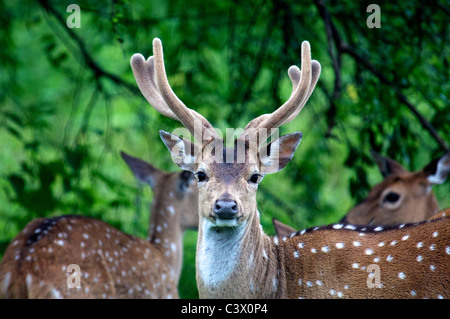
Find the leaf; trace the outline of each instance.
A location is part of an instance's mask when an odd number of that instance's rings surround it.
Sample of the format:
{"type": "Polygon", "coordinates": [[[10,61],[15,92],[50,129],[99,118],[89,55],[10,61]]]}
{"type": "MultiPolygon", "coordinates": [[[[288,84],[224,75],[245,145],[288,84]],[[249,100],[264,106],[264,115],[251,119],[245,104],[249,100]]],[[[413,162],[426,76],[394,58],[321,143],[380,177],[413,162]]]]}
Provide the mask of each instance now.
{"type": "Polygon", "coordinates": [[[56,175],[54,171],[48,165],[42,164],[41,164],[39,168],[39,179],[41,183],[41,188],[43,188],[49,190],[51,185],[55,179],[56,175]]]}
{"type": "Polygon", "coordinates": [[[13,187],[16,194],[19,195],[23,193],[24,192],[25,184],[25,180],[20,176],[16,174],[12,174],[8,176],[8,179],[10,183],[13,187]]]}
{"type": "Polygon", "coordinates": [[[64,147],[64,156],[66,161],[69,165],[74,171],[78,171],[82,167],[83,159],[85,156],[85,149],[81,147],[77,147],[76,149],[72,150],[66,147],[65,149],[64,147]]]}
{"type": "Polygon", "coordinates": [[[36,140],[34,140],[34,141],[26,143],[25,142],[24,148],[25,146],[25,149],[31,150],[35,152],[37,152],[40,145],[40,142],[36,140]]]}
{"type": "Polygon", "coordinates": [[[3,113],[7,118],[16,124],[20,126],[24,125],[22,120],[18,115],[8,111],[7,111],[3,113]]]}
{"type": "Polygon", "coordinates": [[[20,132],[11,126],[7,124],[7,130],[13,135],[19,139],[22,139],[22,136],[20,132]]]}
{"type": "Polygon", "coordinates": [[[355,162],[358,157],[358,153],[357,149],[351,146],[349,146],[349,152],[347,157],[344,163],[345,166],[349,167],[353,167],[353,166],[355,162]]]}
{"type": "Polygon", "coordinates": [[[71,178],[69,177],[64,177],[63,180],[63,188],[65,193],[72,191],[72,189],[71,178]]]}

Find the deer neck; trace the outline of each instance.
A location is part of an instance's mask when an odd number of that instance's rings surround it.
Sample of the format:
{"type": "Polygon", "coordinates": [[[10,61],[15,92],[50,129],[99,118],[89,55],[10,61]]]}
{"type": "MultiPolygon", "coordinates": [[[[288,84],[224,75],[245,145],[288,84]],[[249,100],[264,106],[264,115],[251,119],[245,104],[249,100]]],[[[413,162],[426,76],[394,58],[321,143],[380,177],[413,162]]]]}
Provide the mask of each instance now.
{"type": "Polygon", "coordinates": [[[179,278],[182,266],[183,250],[183,231],[180,225],[180,218],[173,206],[169,205],[166,206],[157,204],[152,206],[151,212],[149,232],[148,233],[148,242],[154,246],[161,254],[171,268],[171,272],[178,278],[179,278]]]}
{"type": "Polygon", "coordinates": [[[439,206],[436,198],[434,194],[430,191],[431,192],[428,197],[427,200],[426,207],[425,205],[426,214],[424,218],[422,219],[428,219],[439,212],[439,206]]]}
{"type": "Polygon", "coordinates": [[[197,250],[197,279],[200,298],[277,298],[282,290],[280,286],[285,281],[281,279],[282,273],[278,271],[280,259],[278,255],[278,250],[272,239],[264,233],[259,222],[259,213],[255,212],[253,219],[249,219],[243,224],[236,228],[226,227],[218,227],[214,228],[209,220],[200,217],[200,223],[197,250]]]}

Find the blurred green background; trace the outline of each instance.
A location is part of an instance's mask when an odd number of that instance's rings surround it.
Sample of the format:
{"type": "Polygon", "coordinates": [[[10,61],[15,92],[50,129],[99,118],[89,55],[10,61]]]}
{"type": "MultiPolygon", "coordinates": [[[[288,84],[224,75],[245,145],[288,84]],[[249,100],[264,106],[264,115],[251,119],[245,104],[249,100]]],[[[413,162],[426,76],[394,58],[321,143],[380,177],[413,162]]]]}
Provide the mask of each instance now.
{"type": "MultiPolygon", "coordinates": [[[[313,58],[321,62],[322,74],[315,90],[302,113],[292,122],[281,129],[281,134],[303,131],[303,140],[292,161],[282,172],[266,177],[258,192],[258,202],[264,231],[273,235],[272,217],[299,228],[336,222],[376,184],[381,181],[381,176],[370,156],[371,149],[395,159],[411,170],[422,169],[432,158],[444,154],[450,140],[449,25],[450,1],[406,1],[395,4],[377,0],[381,10],[381,28],[368,28],[366,22],[371,13],[365,11],[370,2],[362,1],[215,0],[207,1],[154,0],[150,1],[0,1],[0,124],[0,257],[12,238],[33,218],[66,214],[82,214],[101,219],[128,233],[145,237],[148,229],[149,207],[153,195],[149,187],[141,187],[120,157],[120,149],[148,161],[163,170],[178,171],[158,135],[160,128],[170,132],[180,124],[162,116],[149,106],[138,90],[128,61],[136,51],[147,57],[152,55],[151,41],[158,36],[163,42],[168,78],[175,92],[187,105],[203,114],[214,126],[222,129],[243,127],[256,116],[272,111],[288,99],[292,88],[286,71],[291,64],[300,65],[300,45],[303,40],[310,41],[313,58]],[[81,7],[81,28],[68,29],[65,21],[72,13],[65,10],[73,2],[81,7]]],[[[194,264],[197,232],[189,231],[185,237],[184,267],[180,284],[181,298],[197,298],[194,264]]],[[[450,206],[448,182],[434,188],[441,208],[450,206]]]]}

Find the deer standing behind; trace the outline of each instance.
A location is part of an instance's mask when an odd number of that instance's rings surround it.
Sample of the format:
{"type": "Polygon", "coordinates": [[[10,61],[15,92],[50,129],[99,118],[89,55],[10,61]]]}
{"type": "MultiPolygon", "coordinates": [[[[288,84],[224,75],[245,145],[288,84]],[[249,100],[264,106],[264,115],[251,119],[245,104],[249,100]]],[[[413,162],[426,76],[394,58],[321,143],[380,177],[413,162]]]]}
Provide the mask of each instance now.
{"type": "Polygon", "coordinates": [[[145,97],[155,109],[164,115],[181,122],[197,140],[197,144],[168,132],[160,131],[161,138],[171,152],[173,160],[183,169],[194,173],[198,182],[198,198],[199,228],[196,263],[198,289],[201,298],[439,298],[450,297],[450,219],[446,217],[420,223],[388,227],[372,227],[337,224],[302,231],[285,240],[265,235],[261,226],[256,201],[257,188],[264,175],[277,172],[290,161],[303,135],[299,132],[282,136],[268,144],[264,143],[269,137],[268,130],[272,133],[280,126],[293,120],[302,109],[314,89],[320,73],[320,63],[311,60],[309,42],[303,42],[301,68],[292,65],[288,71],[293,87],[291,96],[285,103],[271,114],[264,114],[248,123],[240,137],[235,140],[234,147],[227,148],[210,123],[200,114],[184,105],[171,89],[166,76],[161,40],[153,39],[153,56],[146,60],[138,53],[132,57],[131,64],[138,86],[145,97]]]}
{"type": "Polygon", "coordinates": [[[178,285],[182,264],[183,234],[184,230],[198,228],[198,216],[196,212],[197,194],[195,179],[190,172],[169,173],[161,171],[144,161],[121,152],[122,156],[138,180],[151,186],[154,193],[151,209],[150,225],[147,240],[126,234],[99,220],[75,215],[69,215],[50,218],[39,218],[32,221],[19,233],[7,248],[0,266],[0,298],[178,298],[178,285]],[[75,287],[76,279],[70,276],[77,273],[72,264],[79,265],[79,288],[75,287]]]}
{"type": "Polygon", "coordinates": [[[439,211],[438,203],[432,190],[432,186],[438,184],[442,184],[445,180],[450,172],[450,152],[441,157],[433,160],[421,170],[414,172],[409,172],[397,162],[389,158],[373,153],[372,155],[377,163],[384,178],[382,182],[372,188],[366,199],[350,211],[342,221],[352,224],[387,225],[392,225],[419,222],[428,219],[439,211]]]}
{"type": "MultiPolygon", "coordinates": [[[[450,171],[450,152],[441,157],[433,160],[421,170],[414,172],[409,172],[400,164],[394,160],[380,155],[374,152],[371,152],[373,158],[377,164],[384,178],[382,182],[373,187],[366,198],[359,204],[352,209],[347,214],[340,222],[356,225],[395,225],[420,222],[429,219],[439,211],[438,203],[432,190],[432,186],[438,184],[442,184],[450,171]]],[[[272,219],[277,236],[288,236],[297,231],[293,228],[275,219],[272,219]]]]}

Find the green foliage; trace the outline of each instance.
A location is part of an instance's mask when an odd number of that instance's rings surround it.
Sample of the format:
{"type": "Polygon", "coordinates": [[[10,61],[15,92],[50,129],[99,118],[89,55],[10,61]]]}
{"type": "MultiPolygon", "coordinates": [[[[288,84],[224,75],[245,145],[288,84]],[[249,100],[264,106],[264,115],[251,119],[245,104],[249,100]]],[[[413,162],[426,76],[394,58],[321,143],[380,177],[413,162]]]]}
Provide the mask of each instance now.
{"type": "MultiPolygon", "coordinates": [[[[0,2],[1,38],[0,102],[0,250],[5,250],[7,244],[32,218],[65,214],[83,214],[104,220],[124,231],[143,237],[147,234],[148,209],[152,199],[151,190],[140,188],[119,155],[120,149],[142,158],[165,170],[177,170],[158,136],[159,129],[170,131],[180,125],[160,115],[150,107],[137,89],[129,64],[130,57],[136,52],[151,56],[151,39],[157,36],[163,40],[167,73],[174,91],[186,104],[204,115],[217,128],[243,127],[255,116],[272,111],[290,97],[291,87],[286,71],[291,64],[300,65],[300,45],[303,40],[310,40],[313,57],[322,63],[322,74],[316,89],[300,116],[282,129],[282,134],[302,130],[304,138],[292,162],[280,173],[266,177],[259,190],[258,201],[263,226],[267,233],[273,234],[272,216],[299,228],[337,221],[381,179],[369,154],[371,149],[395,159],[411,170],[419,169],[443,152],[450,138],[449,83],[449,40],[448,6],[442,1],[411,1],[397,4],[381,3],[381,29],[369,29],[366,25],[366,2],[313,0],[306,2],[280,0],[220,1],[173,1],[76,1],[81,9],[81,29],[69,29],[66,25],[68,2],[44,1],[0,2]]],[[[180,286],[181,297],[197,297],[194,272],[196,232],[188,232],[185,237],[185,260],[180,286]]],[[[441,207],[450,206],[448,183],[435,188],[441,207]]]]}

